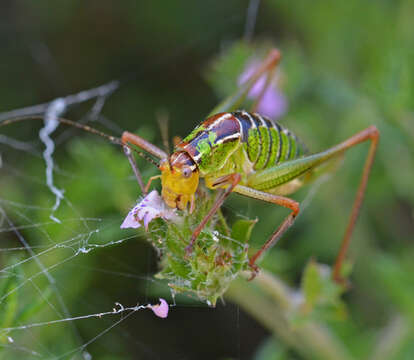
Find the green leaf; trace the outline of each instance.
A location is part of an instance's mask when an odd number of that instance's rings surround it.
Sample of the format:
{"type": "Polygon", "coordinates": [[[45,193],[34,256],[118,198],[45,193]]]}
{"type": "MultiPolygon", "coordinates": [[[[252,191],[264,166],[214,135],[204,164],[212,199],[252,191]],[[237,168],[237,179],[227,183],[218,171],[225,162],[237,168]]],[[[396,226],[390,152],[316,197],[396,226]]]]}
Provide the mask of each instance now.
{"type": "Polygon", "coordinates": [[[254,226],[257,222],[257,219],[253,220],[249,220],[241,219],[235,222],[232,228],[231,234],[231,238],[238,241],[242,243],[247,243],[249,240],[251,236],[252,230],[254,226]]]}
{"type": "Polygon", "coordinates": [[[187,278],[191,271],[191,269],[188,263],[177,259],[172,256],[168,256],[168,263],[171,270],[178,276],[185,278],[187,278]]]}
{"type": "Polygon", "coordinates": [[[343,320],[346,316],[346,307],[341,299],[341,295],[346,288],[338,284],[332,279],[330,268],[313,260],[311,260],[306,267],[303,275],[301,288],[303,292],[305,301],[299,311],[293,312],[290,319],[298,325],[305,321],[312,319],[319,321],[328,319],[335,320],[343,320]]]}
{"type": "Polygon", "coordinates": [[[306,267],[304,271],[302,283],[302,288],[307,304],[313,307],[318,300],[322,296],[323,290],[323,280],[321,277],[319,269],[317,263],[313,260],[311,260],[306,267]]]}

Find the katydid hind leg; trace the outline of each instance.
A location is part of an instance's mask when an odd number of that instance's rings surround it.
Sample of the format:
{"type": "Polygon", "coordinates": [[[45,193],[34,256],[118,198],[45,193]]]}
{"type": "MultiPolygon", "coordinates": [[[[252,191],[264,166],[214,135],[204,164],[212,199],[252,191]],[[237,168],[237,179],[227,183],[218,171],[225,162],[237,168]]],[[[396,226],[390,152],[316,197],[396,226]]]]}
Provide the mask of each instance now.
{"type": "Polygon", "coordinates": [[[293,224],[295,219],[299,213],[300,210],[298,202],[287,197],[272,194],[254,189],[246,186],[239,185],[235,187],[234,192],[253,198],[268,202],[290,209],[291,213],[287,216],[263,245],[249,260],[249,266],[253,269],[251,280],[255,277],[259,270],[259,269],[256,263],[265,252],[276,244],[277,242],[283,235],[293,224]]]}
{"type": "Polygon", "coordinates": [[[341,271],[342,265],[349,247],[351,236],[357,220],[364,196],[369,176],[374,160],[379,138],[379,130],[374,126],[370,126],[370,127],[351,137],[341,144],[345,150],[365,141],[370,140],[370,145],[363,169],[361,178],[354,201],[347,227],[333,268],[333,278],[336,282],[340,283],[344,282],[341,276],[341,271]]]}
{"type": "MultiPolygon", "coordinates": [[[[342,265],[349,247],[350,240],[360,209],[366,188],[369,175],[374,159],[379,137],[379,132],[375,126],[370,126],[339,144],[319,153],[310,155],[294,160],[283,163],[256,173],[249,178],[248,184],[251,188],[262,190],[271,188],[271,184],[275,188],[283,186],[287,182],[303,175],[310,174],[316,169],[330,161],[344,154],[344,152],[360,143],[367,141],[371,141],[370,147],[368,153],[363,170],[361,181],[359,185],[352,209],[350,218],[333,269],[333,279],[338,283],[342,282],[340,273],[342,265]]],[[[310,178],[314,178],[311,174],[310,178]]]]}

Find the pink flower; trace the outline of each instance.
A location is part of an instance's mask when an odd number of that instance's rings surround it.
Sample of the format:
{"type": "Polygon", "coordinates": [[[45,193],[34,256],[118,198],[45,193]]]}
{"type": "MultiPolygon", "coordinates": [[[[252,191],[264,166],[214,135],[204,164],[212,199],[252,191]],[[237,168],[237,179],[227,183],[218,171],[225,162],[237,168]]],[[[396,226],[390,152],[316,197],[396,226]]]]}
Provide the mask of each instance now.
{"type": "Polygon", "coordinates": [[[165,318],[168,316],[169,306],[167,302],[164,299],[160,298],[160,304],[152,305],[148,305],[148,309],[149,308],[153,311],[155,315],[161,318],[165,318]]]}
{"type": "Polygon", "coordinates": [[[162,198],[161,198],[156,190],[153,190],[147,195],[132,209],[130,211],[124,220],[120,227],[123,228],[137,228],[141,227],[143,222],[146,231],[148,231],[148,225],[153,219],[161,217],[165,220],[170,220],[176,217],[175,210],[170,208],[166,206],[162,198]]]}
{"type": "MultiPolygon", "coordinates": [[[[257,112],[273,119],[279,118],[281,116],[287,111],[287,100],[277,87],[277,79],[273,78],[266,89],[260,102],[257,108],[257,112]]],[[[239,84],[242,84],[249,80],[256,70],[260,67],[261,63],[257,60],[250,61],[239,78],[239,84]]],[[[258,98],[266,84],[267,76],[263,75],[252,87],[248,94],[248,98],[253,100],[258,98]]]]}

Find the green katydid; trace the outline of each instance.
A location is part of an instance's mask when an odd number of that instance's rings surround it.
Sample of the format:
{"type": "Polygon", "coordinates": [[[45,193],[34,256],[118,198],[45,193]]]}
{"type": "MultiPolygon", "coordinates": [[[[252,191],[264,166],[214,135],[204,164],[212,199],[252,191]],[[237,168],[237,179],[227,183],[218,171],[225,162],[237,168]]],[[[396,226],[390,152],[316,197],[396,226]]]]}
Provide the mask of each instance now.
{"type": "MultiPolygon", "coordinates": [[[[250,78],[235,93],[220,104],[211,112],[208,118],[199,125],[175,147],[175,151],[169,155],[158,147],[135,134],[125,131],[120,139],[66,119],[58,119],[63,123],[95,133],[123,146],[143,192],[147,191],[154,178],[161,178],[163,199],[169,207],[183,210],[189,207],[190,214],[196,205],[196,191],[199,185],[199,179],[204,178],[206,186],[211,189],[223,189],[206,216],[194,230],[186,250],[187,256],[191,256],[193,246],[202,230],[221,206],[229,194],[233,192],[288,208],[291,212],[258,251],[250,257],[249,264],[253,271],[253,278],[258,270],[256,263],[263,253],[276,243],[293,223],[300,211],[300,204],[287,196],[315,178],[315,170],[329,161],[338,158],[347,150],[360,143],[370,140],[370,146],[347,228],[334,266],[333,277],[335,281],[341,281],[340,272],[362,202],[378,142],[379,132],[375,126],[370,126],[339,144],[319,153],[308,154],[294,134],[277,123],[252,111],[237,111],[252,87],[262,76],[271,76],[281,57],[279,51],[274,49],[250,78]],[[139,172],[130,151],[131,144],[160,159],[157,164],[162,174],[150,178],[145,189],[139,172]]],[[[1,126],[27,118],[20,118],[1,122],[1,126]]],[[[145,154],[140,154],[150,160],[145,154]]]]}

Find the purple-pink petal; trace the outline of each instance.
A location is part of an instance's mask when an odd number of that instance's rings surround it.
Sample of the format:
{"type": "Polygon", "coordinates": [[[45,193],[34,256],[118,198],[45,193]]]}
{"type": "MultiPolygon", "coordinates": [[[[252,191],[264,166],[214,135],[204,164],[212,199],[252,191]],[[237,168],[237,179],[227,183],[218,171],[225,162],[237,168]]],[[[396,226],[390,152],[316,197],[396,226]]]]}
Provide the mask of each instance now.
{"type": "Polygon", "coordinates": [[[153,311],[155,315],[161,318],[165,318],[168,316],[169,306],[167,302],[164,299],[160,298],[160,304],[152,305],[148,305],[149,308],[153,311]]]}
{"type": "Polygon", "coordinates": [[[124,229],[125,228],[139,228],[141,225],[137,220],[134,212],[135,208],[128,213],[128,214],[121,225],[120,228],[124,229]]]}
{"type": "Polygon", "coordinates": [[[149,222],[155,218],[155,216],[151,216],[149,212],[147,212],[144,216],[144,218],[143,218],[145,230],[148,231],[148,226],[149,222]]]}
{"type": "MultiPolygon", "coordinates": [[[[278,89],[274,78],[265,91],[261,100],[256,110],[261,114],[274,119],[278,118],[286,112],[287,108],[287,101],[285,97],[278,89]]],[[[243,84],[248,81],[261,64],[258,60],[254,59],[253,61],[249,62],[245,69],[239,78],[239,84],[243,84]]],[[[266,84],[266,75],[259,78],[249,91],[248,98],[255,100],[260,96],[266,84]]]]}
{"type": "Polygon", "coordinates": [[[262,99],[258,105],[257,110],[260,114],[267,116],[274,119],[278,118],[284,114],[287,109],[287,102],[285,96],[279,91],[271,86],[265,91],[262,99]]]}
{"type": "Polygon", "coordinates": [[[166,220],[172,219],[175,215],[174,209],[168,208],[164,203],[161,197],[156,190],[154,190],[144,197],[128,214],[121,226],[121,228],[138,228],[143,223],[146,230],[148,231],[148,226],[151,221],[156,218],[160,217],[166,220]]]}
{"type": "Polygon", "coordinates": [[[158,205],[160,202],[160,196],[159,196],[157,191],[156,190],[152,190],[143,200],[149,203],[154,203],[154,202],[158,205]]]}

